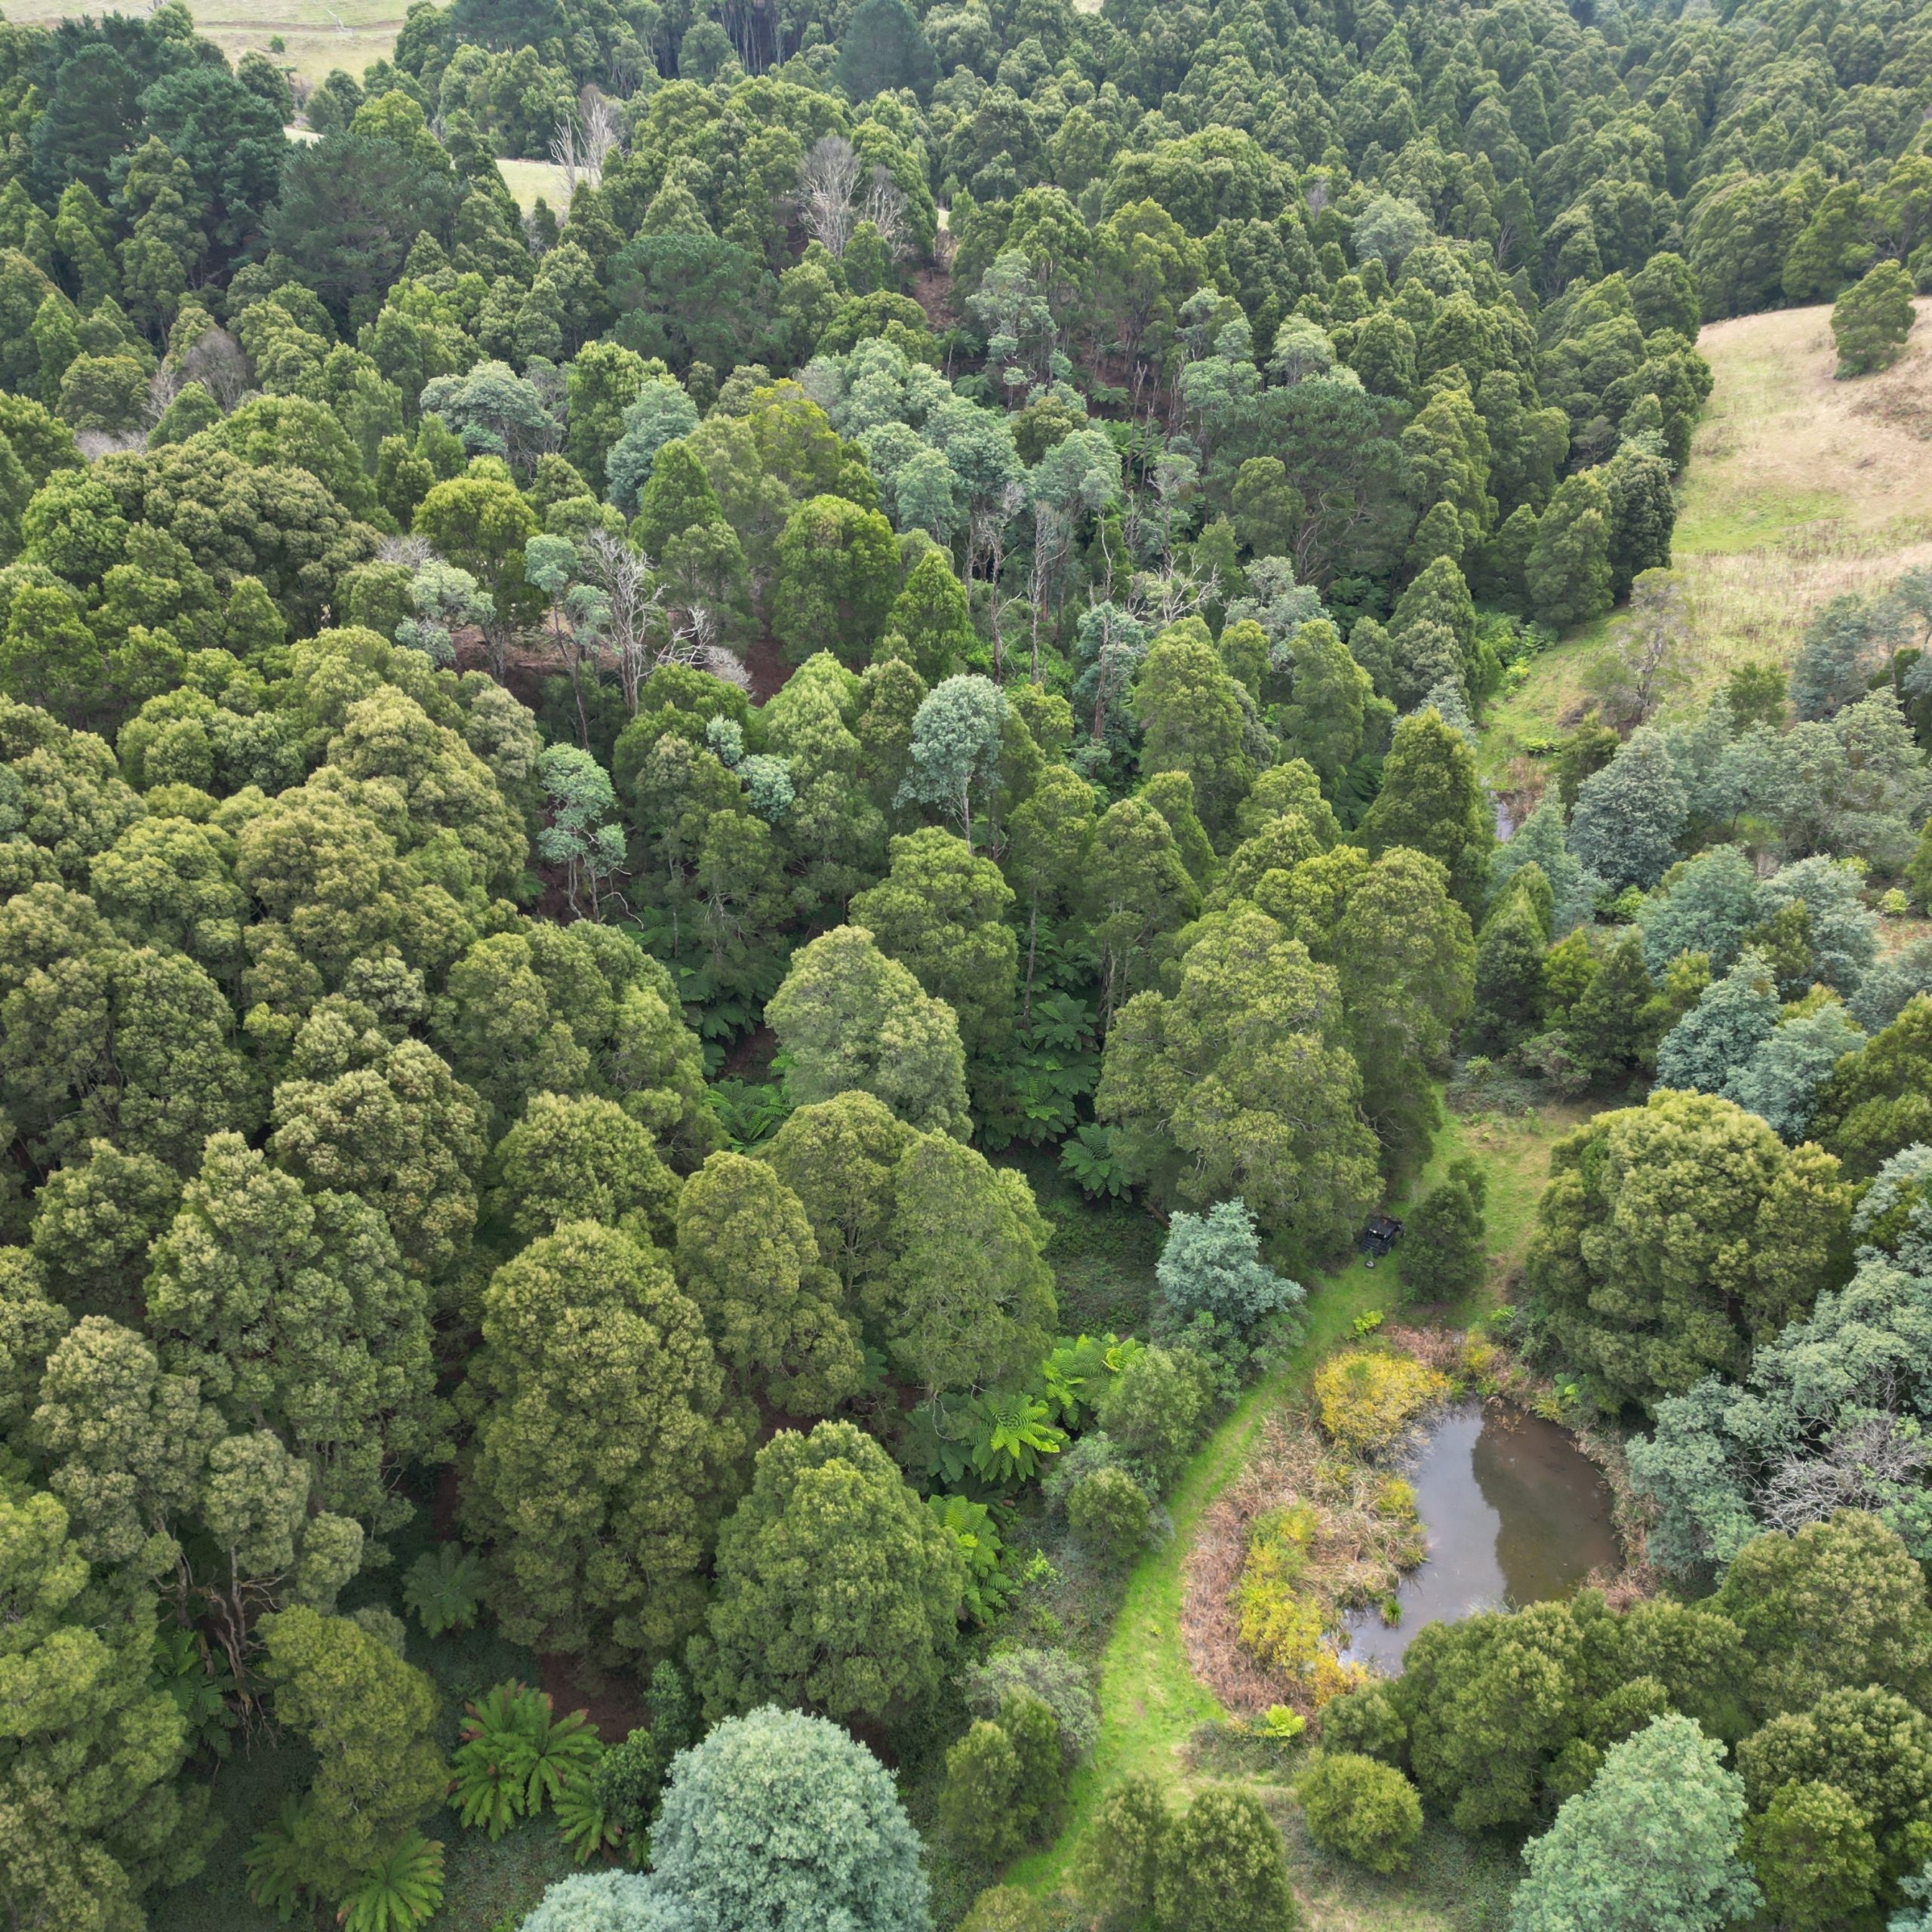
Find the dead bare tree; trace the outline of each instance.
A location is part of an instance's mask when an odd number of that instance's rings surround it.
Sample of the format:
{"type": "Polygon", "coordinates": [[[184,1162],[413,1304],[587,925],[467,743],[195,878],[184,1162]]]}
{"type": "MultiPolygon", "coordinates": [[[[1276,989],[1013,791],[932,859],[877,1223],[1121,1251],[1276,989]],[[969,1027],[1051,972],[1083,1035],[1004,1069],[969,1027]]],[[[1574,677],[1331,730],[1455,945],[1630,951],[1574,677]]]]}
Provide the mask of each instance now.
{"type": "Polygon", "coordinates": [[[1774,1466],[1758,1488],[1756,1512],[1767,1528],[1789,1533],[1827,1518],[1841,1509],[1874,1509],[1883,1507],[1905,1486],[1918,1486],[1932,1457],[1932,1448],[1913,1423],[1896,1415],[1881,1412],[1852,1416],[1841,1423],[1817,1450],[1794,1450],[1774,1466]]]}
{"type": "Polygon", "coordinates": [[[836,259],[842,256],[857,222],[854,198],[860,181],[860,159],[851,142],[840,135],[827,135],[820,138],[807,153],[799,170],[798,202],[800,218],[808,234],[836,259]]]}
{"type": "Polygon", "coordinates": [[[701,656],[697,667],[749,694],[752,689],[752,675],[741,657],[725,646],[714,645],[706,647],[701,656]]]}
{"type": "Polygon", "coordinates": [[[871,222],[895,259],[906,254],[909,247],[906,217],[907,202],[906,195],[883,165],[875,165],[871,170],[858,213],[858,219],[871,222]]]}
{"type": "Polygon", "coordinates": [[[628,714],[635,714],[642,681],[659,660],[659,641],[666,629],[663,596],[646,558],[622,537],[600,529],[589,532],[583,543],[583,579],[599,592],[608,607],[603,625],[604,639],[612,654],[628,714]]]}
{"type": "Polygon", "coordinates": [[[150,380],[148,395],[143,408],[143,423],[150,432],[158,423],[180,391],[182,381],[178,365],[164,360],[150,380]]]}
{"type": "Polygon", "coordinates": [[[1060,576],[1062,568],[1072,549],[1073,525],[1071,518],[1052,504],[1041,500],[1034,503],[1034,541],[1029,576],[1029,599],[1031,608],[1030,675],[1038,682],[1041,620],[1060,576]]]}
{"type": "Polygon", "coordinates": [[[604,167],[620,145],[615,114],[610,102],[595,87],[586,87],[576,112],[562,117],[549,144],[552,158],[562,171],[564,179],[561,209],[566,209],[579,185],[593,189],[599,186],[604,167]]]}
{"type": "Polygon", "coordinates": [[[1135,571],[1131,578],[1125,606],[1131,614],[1157,629],[1164,629],[1200,611],[1216,599],[1219,589],[1218,573],[1211,566],[1198,577],[1168,562],[1160,570],[1135,571]]]}
{"type": "Polygon", "coordinates": [[[238,340],[225,328],[214,327],[205,331],[180,355],[177,368],[182,383],[198,380],[226,414],[232,411],[254,385],[254,370],[238,340]]]}

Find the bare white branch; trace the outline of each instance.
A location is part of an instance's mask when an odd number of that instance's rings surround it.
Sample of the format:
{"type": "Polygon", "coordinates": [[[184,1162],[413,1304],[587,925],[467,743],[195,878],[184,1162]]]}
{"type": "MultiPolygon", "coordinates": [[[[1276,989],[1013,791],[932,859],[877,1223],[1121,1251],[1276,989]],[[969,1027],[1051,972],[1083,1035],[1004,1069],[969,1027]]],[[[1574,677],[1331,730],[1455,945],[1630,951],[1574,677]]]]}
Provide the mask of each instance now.
{"type": "Polygon", "coordinates": [[[860,177],[860,160],[851,143],[840,135],[826,135],[817,142],[806,155],[799,170],[798,204],[800,218],[808,234],[837,259],[843,255],[857,220],[854,203],[860,177]]]}

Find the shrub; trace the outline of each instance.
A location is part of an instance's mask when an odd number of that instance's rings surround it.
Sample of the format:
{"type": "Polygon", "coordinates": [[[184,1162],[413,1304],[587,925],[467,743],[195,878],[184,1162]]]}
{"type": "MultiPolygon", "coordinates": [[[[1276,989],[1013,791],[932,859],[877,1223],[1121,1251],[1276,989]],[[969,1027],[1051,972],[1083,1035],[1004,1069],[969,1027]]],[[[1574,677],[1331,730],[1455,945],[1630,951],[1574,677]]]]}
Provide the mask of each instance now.
{"type": "Polygon", "coordinates": [[[1045,1911],[1031,1894],[1018,1887],[1001,1885],[982,1892],[958,1927],[958,1932],[1050,1932],[1045,1911]]]}
{"type": "Polygon", "coordinates": [[[1280,1835],[1257,1798],[1249,1791],[1209,1789],[1198,1795],[1165,1832],[1156,1860],[1153,1893],[1155,1921],[1165,1932],[1288,1932],[1300,1924],[1280,1835]]]}
{"type": "Polygon", "coordinates": [[[1300,1684],[1314,1703],[1321,1706],[1362,1680],[1361,1667],[1340,1660],[1329,1645],[1329,1618],[1318,1600],[1300,1587],[1309,1568],[1312,1548],[1321,1520],[1311,1505],[1298,1503],[1264,1512],[1251,1526],[1248,1555],[1235,1595],[1241,1640],[1266,1662],[1300,1684]]]}
{"type": "Polygon", "coordinates": [[[1404,1287],[1414,1300],[1454,1300],[1481,1284],[1486,1268],[1484,1213],[1485,1183],[1481,1169],[1473,1161],[1459,1161],[1453,1164],[1444,1180],[1423,1198],[1407,1219],[1400,1257],[1400,1273],[1404,1287]]]}
{"type": "Polygon", "coordinates": [[[1098,1414],[1101,1426],[1126,1456],[1147,1475],[1157,1489],[1164,1489],[1174,1478],[1198,1437],[1204,1403],[1201,1373],[1195,1358],[1186,1352],[1155,1347],[1143,1351],[1124,1367],[1103,1398],[1098,1414]]]}
{"type": "Polygon", "coordinates": [[[1063,1757],[1069,1767],[1090,1757],[1099,1737],[1099,1713],[1088,1668],[1065,1650],[1019,1648],[999,1651],[962,1672],[958,1682],[968,1709],[977,1716],[995,1717],[1008,1693],[1016,1687],[1026,1690],[1049,1708],[1057,1721],[1063,1757]]]}
{"type": "Polygon", "coordinates": [[[704,1932],[766,1932],[774,1924],[838,1926],[854,1932],[925,1932],[928,1898],[918,1838],[906,1819],[891,1780],[866,1747],[829,1721],[767,1706],[721,1724],[675,1761],[652,1838],[653,1887],[704,1932]]]}
{"type": "Polygon", "coordinates": [[[1322,1426],[1339,1447],[1366,1457],[1385,1451],[1401,1439],[1414,1421],[1448,1393],[1449,1383],[1442,1374],[1405,1355],[1355,1352],[1334,1358],[1317,1372],[1314,1383],[1322,1426]]]}
{"type": "Polygon", "coordinates": [[[1251,1524],[1248,1555],[1234,1595],[1241,1640],[1265,1662],[1294,1681],[1313,1707],[1319,1709],[1364,1681],[1362,1666],[1342,1659],[1331,1646],[1331,1617],[1317,1597],[1301,1586],[1309,1571],[1312,1549],[1321,1520],[1311,1506],[1299,1503],[1266,1512],[1251,1524]]]}
{"type": "Polygon", "coordinates": [[[537,1907],[524,1919],[519,1932],[674,1932],[662,1903],[653,1897],[650,1881],[640,1875],[617,1872],[568,1877],[549,1886],[537,1907]]]}
{"type": "Polygon", "coordinates": [[[1296,1786],[1311,1836],[1317,1844],[1340,1853],[1371,1870],[1385,1874],[1406,1867],[1423,1825],[1420,1798],[1414,1787],[1398,1770],[1366,1755],[1323,1752],[1315,1758],[1296,1786]]]}
{"type": "Polygon", "coordinates": [[[997,1868],[1017,1854],[1023,1842],[1020,1821],[1021,1771],[1018,1755],[1004,1729],[995,1721],[978,1718],[946,1753],[946,1776],[937,1808],[940,1828],[961,1859],[974,1865],[997,1868]]]}
{"type": "Polygon", "coordinates": [[[1006,1690],[996,1719],[979,1718],[947,1753],[946,1779],[938,1806],[941,1826],[963,1857],[976,1863],[997,1866],[1030,1841],[1048,1834],[1058,1821],[1067,1774],[1057,1722],[1048,1705],[1022,1686],[1006,1690]]]}
{"type": "Polygon", "coordinates": [[[1145,1490],[1123,1468],[1102,1468],[1082,1478],[1068,1494],[1066,1506],[1069,1522],[1080,1544],[1099,1561],[1110,1567],[1124,1567],[1148,1544],[1151,1527],[1152,1506],[1145,1490]]]}
{"type": "Polygon", "coordinates": [[[1407,1738],[1407,1727],[1397,1708],[1386,1680],[1371,1680],[1327,1706],[1322,1715],[1321,1733],[1324,1746],[1333,1753],[1370,1756],[1389,1764],[1399,1764],[1407,1738]]]}

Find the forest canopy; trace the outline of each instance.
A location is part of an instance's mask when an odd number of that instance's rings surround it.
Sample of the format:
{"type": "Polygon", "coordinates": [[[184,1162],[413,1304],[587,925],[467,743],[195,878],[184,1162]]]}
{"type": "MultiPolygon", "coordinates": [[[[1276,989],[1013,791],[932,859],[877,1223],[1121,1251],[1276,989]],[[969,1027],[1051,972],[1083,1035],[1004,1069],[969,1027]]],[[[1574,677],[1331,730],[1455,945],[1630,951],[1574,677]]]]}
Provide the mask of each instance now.
{"type": "MultiPolygon", "coordinates": [[[[0,29],[0,1924],[134,1932],[191,1899],[408,1932],[513,1828],[561,1873],[527,1928],[1041,1927],[1004,1867],[1054,1835],[1101,1727],[1090,1664],[1202,1438],[1289,1352],[1368,1220],[1430,1173],[1452,1097],[1525,1088],[1589,1115],[1556,1150],[1515,1301],[1512,1346],[1629,1451],[1657,1567],[1694,1601],[1577,1599],[1425,1632],[1404,1677],[1334,1700],[1302,1810],[1385,1872],[1423,1830],[1536,1832],[1517,1923],[1651,1926],[1676,1903],[1862,1926],[1922,1887],[1932,1804],[1923,1295],[1932,1270],[1932,943],[1902,924],[1932,895],[1932,572],[1827,604],[1786,656],[1678,703],[1691,616],[1671,557],[1679,487],[1711,382],[1702,325],[1787,303],[1836,303],[1845,380],[1895,357],[1932,282],[1932,14],[1903,5],[1103,0],[415,0],[388,53],[313,82],[275,41],[231,60],[180,6],[0,29]],[[1621,608],[1607,671],[1546,746],[1501,843],[1481,725],[1540,652],[1621,608]],[[1666,1791],[1695,1822],[1664,1888],[1605,1905],[1589,1889],[1666,1791]],[[552,164],[527,209],[498,162],[552,164]]],[[[1123,1783],[1087,1807],[1079,1909],[1164,1932],[1297,1921],[1280,1830],[1253,1793],[1123,1783]]],[[[1460,1304],[1487,1279],[1483,1174],[1459,1161],[1424,1198],[1407,1289],[1460,1304]]]]}

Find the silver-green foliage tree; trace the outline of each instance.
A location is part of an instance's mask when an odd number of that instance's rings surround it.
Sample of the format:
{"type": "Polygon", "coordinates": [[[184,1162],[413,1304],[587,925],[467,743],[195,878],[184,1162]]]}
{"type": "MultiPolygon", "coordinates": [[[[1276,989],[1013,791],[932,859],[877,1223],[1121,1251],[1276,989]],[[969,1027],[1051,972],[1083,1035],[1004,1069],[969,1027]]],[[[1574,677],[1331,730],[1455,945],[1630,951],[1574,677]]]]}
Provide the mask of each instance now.
{"type": "Polygon", "coordinates": [[[889,1777],[867,1749],[833,1722],[768,1705],[723,1723],[675,1762],[652,1839],[651,1894],[666,1907],[665,1927],[704,1927],[707,1932],[766,1932],[774,1926],[838,1926],[857,1932],[929,1932],[928,1887],[918,1841],[889,1777]]]}
{"type": "Polygon", "coordinates": [[[1847,1284],[1820,1295],[1811,1313],[1758,1346],[1742,1384],[1707,1377],[1687,1392],[1659,1402],[1652,1433],[1630,1444],[1632,1477],[1658,1512],[1647,1543],[1654,1559],[1680,1576],[1724,1568],[1762,1527],[1793,1529],[1846,1506],[1871,1511],[1899,1534],[1916,1557],[1932,1555],[1932,1512],[1920,1435],[1928,1417],[1912,1364],[1932,1355],[1932,1214],[1922,1198],[1932,1150],[1914,1147],[1885,1164],[1859,1205],[1851,1226],[1862,1259],[1847,1284]]]}
{"type": "Polygon", "coordinates": [[[1550,1830],[1524,1848],[1528,1872],[1512,1903],[1510,1932],[1567,1932],[1585,1924],[1605,1932],[1714,1932],[1755,1910],[1761,1894],[1737,1855],[1746,1804],[1743,1780],[1723,1765],[1724,1748],[1687,1717],[1663,1716],[1609,1752],[1591,1789],[1566,1801],[1550,1830]]]}
{"type": "Polygon", "coordinates": [[[1202,1215],[1175,1213],[1156,1268],[1157,1281],[1168,1306],[1183,1319],[1201,1311],[1244,1332],[1266,1316],[1301,1306],[1306,1294],[1300,1284],[1284,1278],[1262,1262],[1254,1217],[1238,1198],[1217,1204],[1202,1215]]]}

